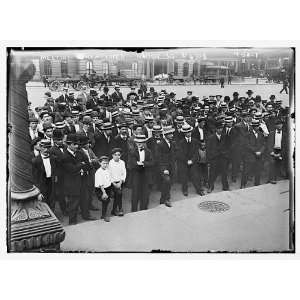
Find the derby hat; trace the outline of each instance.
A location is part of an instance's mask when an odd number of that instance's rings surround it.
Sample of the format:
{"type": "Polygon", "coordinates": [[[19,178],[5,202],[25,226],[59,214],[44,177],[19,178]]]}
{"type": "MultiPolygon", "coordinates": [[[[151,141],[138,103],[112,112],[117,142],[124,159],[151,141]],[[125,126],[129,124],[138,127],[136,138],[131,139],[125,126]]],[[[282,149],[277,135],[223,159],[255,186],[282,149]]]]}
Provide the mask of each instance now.
{"type": "Polygon", "coordinates": [[[111,151],[111,153],[112,155],[118,152],[121,154],[122,153],[122,149],[120,148],[113,148],[111,151]]]}
{"type": "Polygon", "coordinates": [[[40,142],[40,146],[44,148],[51,148],[51,140],[47,139],[42,139],[40,142]]]}

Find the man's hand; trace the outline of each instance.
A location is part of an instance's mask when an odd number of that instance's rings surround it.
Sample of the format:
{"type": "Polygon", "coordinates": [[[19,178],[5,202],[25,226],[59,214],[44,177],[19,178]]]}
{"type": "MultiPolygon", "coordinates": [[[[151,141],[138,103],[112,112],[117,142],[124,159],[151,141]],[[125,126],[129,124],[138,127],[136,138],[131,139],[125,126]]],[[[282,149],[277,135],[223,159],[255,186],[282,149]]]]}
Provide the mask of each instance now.
{"type": "Polygon", "coordinates": [[[192,165],[193,161],[192,163],[192,160],[188,160],[187,163],[188,165],[192,165]]]}
{"type": "Polygon", "coordinates": [[[261,152],[257,151],[259,152],[255,152],[256,156],[260,156],[261,154],[261,152]]]}
{"type": "Polygon", "coordinates": [[[169,171],[168,170],[164,170],[163,172],[165,175],[169,175],[169,171]]]}
{"type": "Polygon", "coordinates": [[[137,160],[137,164],[140,166],[144,166],[144,162],[138,161],[137,160]]]}
{"type": "Polygon", "coordinates": [[[103,193],[102,198],[103,200],[107,200],[108,199],[108,195],[105,193],[103,193]]]}

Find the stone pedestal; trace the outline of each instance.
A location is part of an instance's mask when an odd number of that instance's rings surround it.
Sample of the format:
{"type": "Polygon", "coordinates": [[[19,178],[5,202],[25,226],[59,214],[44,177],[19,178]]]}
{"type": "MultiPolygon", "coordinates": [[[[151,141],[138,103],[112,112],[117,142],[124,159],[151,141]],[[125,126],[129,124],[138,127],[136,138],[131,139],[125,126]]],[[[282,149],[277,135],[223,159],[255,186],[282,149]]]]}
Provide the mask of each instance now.
{"type": "Polygon", "coordinates": [[[61,225],[51,210],[41,199],[39,189],[32,184],[32,171],[30,147],[30,139],[28,131],[28,101],[26,87],[26,83],[32,79],[35,73],[35,65],[26,57],[19,55],[13,54],[10,58],[10,71],[8,95],[8,121],[12,127],[8,137],[8,151],[9,155],[8,160],[9,169],[8,186],[8,251],[12,252],[41,251],[58,250],[61,242],[64,240],[65,234],[61,225]]]}

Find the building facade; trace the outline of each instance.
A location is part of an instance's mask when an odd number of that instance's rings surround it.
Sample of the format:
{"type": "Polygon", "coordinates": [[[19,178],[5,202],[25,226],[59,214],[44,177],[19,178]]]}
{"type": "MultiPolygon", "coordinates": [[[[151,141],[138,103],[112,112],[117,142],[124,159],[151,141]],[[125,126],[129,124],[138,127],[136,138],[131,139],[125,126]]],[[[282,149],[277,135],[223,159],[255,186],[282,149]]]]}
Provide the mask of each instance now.
{"type": "MultiPolygon", "coordinates": [[[[282,54],[277,54],[259,53],[254,51],[238,50],[229,50],[225,53],[220,51],[212,51],[204,49],[190,51],[186,50],[161,50],[157,51],[153,50],[140,53],[129,53],[122,51],[117,51],[111,54],[105,54],[103,50],[99,55],[96,50],[91,54],[81,54],[43,55],[35,55],[32,60],[36,68],[36,74],[33,80],[40,80],[42,76],[57,78],[62,78],[68,76],[74,78],[79,77],[84,74],[90,74],[94,72],[101,76],[110,74],[115,75],[122,75],[131,78],[151,79],[158,74],[172,74],[176,77],[189,78],[192,76],[204,76],[206,71],[206,66],[220,66],[228,68],[229,74],[239,76],[258,76],[266,73],[269,69],[273,70],[283,68],[288,69],[290,64],[291,59],[290,55],[282,54]]],[[[107,53],[114,52],[107,49],[107,53]]]]}

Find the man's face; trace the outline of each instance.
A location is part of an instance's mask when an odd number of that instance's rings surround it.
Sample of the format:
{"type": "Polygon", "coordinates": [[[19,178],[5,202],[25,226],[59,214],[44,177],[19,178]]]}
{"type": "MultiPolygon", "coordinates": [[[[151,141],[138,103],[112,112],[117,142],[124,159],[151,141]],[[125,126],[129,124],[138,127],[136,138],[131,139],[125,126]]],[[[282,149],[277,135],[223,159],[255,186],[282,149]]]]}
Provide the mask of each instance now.
{"type": "Polygon", "coordinates": [[[85,143],[87,144],[81,145],[81,149],[82,148],[86,150],[90,149],[89,148],[89,143],[85,143]]]}
{"type": "Polygon", "coordinates": [[[186,132],[188,133],[184,133],[184,134],[186,138],[190,138],[192,133],[193,132],[186,132]]]}
{"type": "Polygon", "coordinates": [[[68,124],[71,125],[73,122],[72,118],[70,117],[66,117],[65,119],[68,124]]]}
{"type": "Polygon", "coordinates": [[[52,119],[51,116],[48,116],[43,118],[44,120],[44,122],[48,122],[52,123],[52,119]]]}
{"type": "Polygon", "coordinates": [[[68,145],[69,149],[74,152],[76,152],[78,149],[78,144],[76,143],[72,143],[68,145]]]}
{"type": "Polygon", "coordinates": [[[83,128],[86,132],[88,130],[89,126],[89,124],[83,124],[83,128]]]}
{"type": "Polygon", "coordinates": [[[145,143],[143,143],[137,142],[136,144],[138,148],[139,149],[143,149],[145,147],[145,143]]]}
{"type": "Polygon", "coordinates": [[[156,139],[160,139],[161,133],[159,132],[153,132],[153,137],[156,139]]]}
{"type": "Polygon", "coordinates": [[[49,152],[48,148],[42,147],[40,147],[40,152],[42,155],[46,155],[50,153],[49,152]]]}
{"type": "Polygon", "coordinates": [[[177,122],[177,128],[181,129],[183,124],[179,122],[178,124],[177,122]]]}
{"type": "Polygon", "coordinates": [[[108,165],[108,161],[104,160],[103,159],[100,163],[100,167],[103,169],[107,169],[108,165]]]}
{"type": "Polygon", "coordinates": [[[205,124],[205,121],[201,121],[198,123],[198,127],[203,129],[205,124]]]}
{"type": "Polygon", "coordinates": [[[275,127],[275,129],[280,130],[282,130],[283,124],[276,124],[275,127]]]}
{"type": "Polygon", "coordinates": [[[272,105],[267,105],[266,108],[267,111],[270,112],[272,111],[273,107],[272,105]]]}
{"type": "Polygon", "coordinates": [[[94,116],[92,119],[93,123],[95,123],[99,120],[98,116],[94,116]]]}
{"type": "Polygon", "coordinates": [[[37,127],[37,122],[30,122],[29,125],[32,130],[35,130],[37,127]]]}
{"type": "Polygon", "coordinates": [[[143,131],[142,127],[137,127],[135,131],[135,135],[142,135],[143,133],[143,131]]]}
{"type": "Polygon", "coordinates": [[[223,128],[221,127],[219,128],[217,128],[216,131],[219,135],[221,135],[223,128]]]}
{"type": "Polygon", "coordinates": [[[200,147],[202,150],[205,149],[206,146],[205,142],[201,142],[200,145],[200,147]]]}
{"type": "Polygon", "coordinates": [[[52,128],[48,128],[45,132],[45,135],[50,138],[52,138],[53,133],[53,129],[52,128]]]}
{"type": "Polygon", "coordinates": [[[117,152],[113,154],[112,157],[114,161],[119,161],[121,157],[121,153],[119,152],[117,152]]]}
{"type": "Polygon", "coordinates": [[[78,123],[79,119],[79,116],[73,116],[72,118],[74,123],[78,123]]]}
{"type": "Polygon", "coordinates": [[[120,130],[120,134],[124,135],[123,136],[128,134],[128,131],[126,127],[121,127],[120,130]]]}
{"type": "Polygon", "coordinates": [[[153,128],[154,123],[155,122],[152,121],[148,122],[148,128],[151,128],[149,129],[153,128]]]}
{"type": "Polygon", "coordinates": [[[173,140],[173,135],[174,137],[173,133],[169,133],[165,135],[165,138],[170,141],[173,140]]]}

